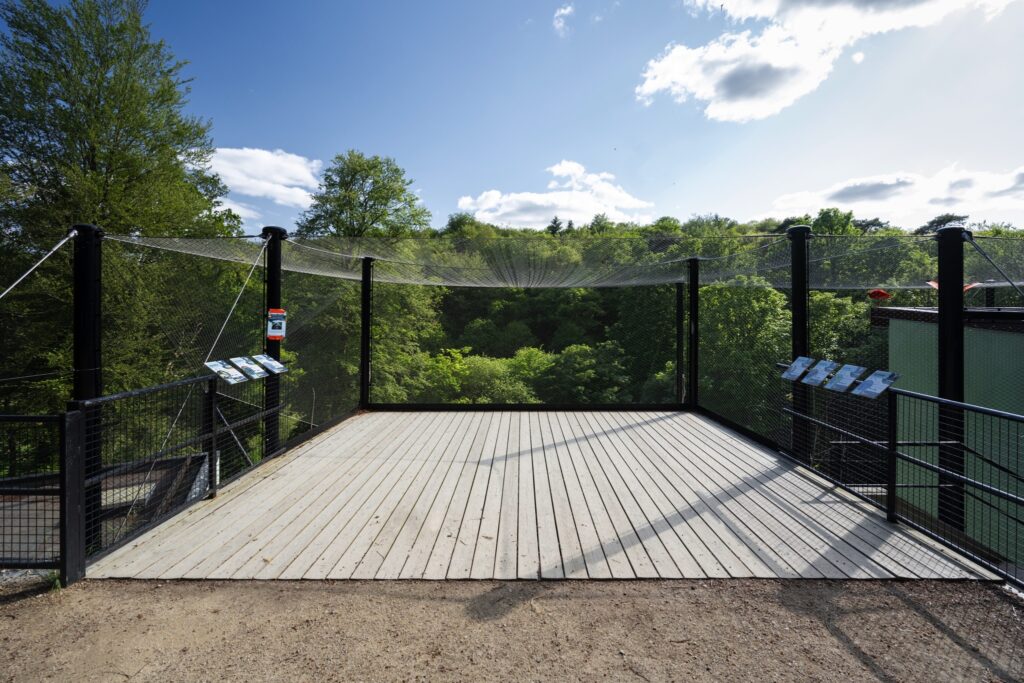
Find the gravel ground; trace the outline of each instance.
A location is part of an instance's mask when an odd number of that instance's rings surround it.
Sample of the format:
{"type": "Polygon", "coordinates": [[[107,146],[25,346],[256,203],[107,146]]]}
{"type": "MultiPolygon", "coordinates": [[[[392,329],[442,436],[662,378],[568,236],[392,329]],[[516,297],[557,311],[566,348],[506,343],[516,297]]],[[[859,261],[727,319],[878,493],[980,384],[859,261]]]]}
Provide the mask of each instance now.
{"type": "Polygon", "coordinates": [[[85,581],[65,590],[53,590],[31,575],[0,584],[0,680],[166,681],[171,680],[618,680],[986,680],[1019,680],[1024,674],[1024,602],[997,585],[983,583],[743,580],[595,582],[224,582],[85,581]]]}

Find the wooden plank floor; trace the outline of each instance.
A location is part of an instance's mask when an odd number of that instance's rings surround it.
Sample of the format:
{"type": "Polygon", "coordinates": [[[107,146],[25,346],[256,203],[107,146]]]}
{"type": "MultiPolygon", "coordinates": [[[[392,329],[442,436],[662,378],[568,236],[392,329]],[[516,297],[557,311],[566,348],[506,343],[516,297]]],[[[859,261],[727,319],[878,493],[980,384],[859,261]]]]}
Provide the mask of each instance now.
{"type": "Polygon", "coordinates": [[[758,445],[697,414],[673,412],[450,412],[373,412],[353,418],[224,488],[214,500],[203,501],[89,567],[88,577],[276,579],[456,579],[781,577],[786,578],[990,578],[977,567],[902,527],[889,524],[879,512],[758,445]]]}

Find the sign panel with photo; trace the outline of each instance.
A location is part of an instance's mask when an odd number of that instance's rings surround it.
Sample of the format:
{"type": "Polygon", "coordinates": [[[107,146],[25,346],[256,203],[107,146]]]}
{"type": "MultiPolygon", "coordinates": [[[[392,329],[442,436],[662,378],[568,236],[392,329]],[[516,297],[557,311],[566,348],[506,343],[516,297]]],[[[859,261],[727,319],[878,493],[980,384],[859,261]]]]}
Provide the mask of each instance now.
{"type": "Polygon", "coordinates": [[[821,360],[811,368],[801,382],[811,386],[820,386],[838,366],[837,362],[826,360],[821,360]]]}
{"type": "Polygon", "coordinates": [[[876,398],[889,388],[900,376],[896,373],[882,370],[878,370],[871,374],[849,393],[868,398],[876,398]]]}
{"type": "Polygon", "coordinates": [[[800,378],[800,377],[815,361],[811,358],[801,356],[794,360],[790,366],[783,372],[782,377],[787,380],[794,381],[800,378]]]}
{"type": "Polygon", "coordinates": [[[222,379],[229,384],[237,384],[248,380],[241,372],[226,362],[220,360],[207,362],[204,365],[217,374],[222,379]]]}
{"type": "Polygon", "coordinates": [[[252,357],[252,358],[269,371],[275,374],[279,374],[287,372],[288,368],[276,360],[265,354],[259,354],[252,357]]]}
{"type": "Polygon", "coordinates": [[[826,389],[838,392],[845,392],[852,386],[856,379],[866,371],[865,367],[849,364],[841,367],[832,378],[825,386],[826,389]]]}
{"type": "Polygon", "coordinates": [[[246,357],[236,357],[229,360],[237,367],[248,377],[252,379],[259,379],[269,376],[266,370],[250,358],[246,357]]]}

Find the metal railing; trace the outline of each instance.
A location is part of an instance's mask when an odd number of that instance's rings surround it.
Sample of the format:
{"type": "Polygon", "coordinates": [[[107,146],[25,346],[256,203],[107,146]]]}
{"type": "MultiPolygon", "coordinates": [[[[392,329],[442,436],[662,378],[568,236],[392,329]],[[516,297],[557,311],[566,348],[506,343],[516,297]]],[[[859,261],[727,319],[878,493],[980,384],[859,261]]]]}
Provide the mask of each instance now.
{"type": "Polygon", "coordinates": [[[263,384],[254,382],[222,387],[216,376],[203,376],[74,403],[84,418],[84,505],[86,557],[93,559],[108,552],[201,499],[214,494],[219,487],[279,453],[279,436],[265,429],[280,412],[280,405],[263,409],[263,384]]]}
{"type": "Polygon", "coordinates": [[[782,412],[805,427],[806,439],[783,452],[847,491],[884,510],[889,521],[903,523],[962,554],[995,573],[1019,585],[1024,585],[1024,416],[900,389],[890,389],[885,396],[873,400],[814,388],[805,412],[786,406],[782,412]]]}
{"type": "Polygon", "coordinates": [[[81,453],[82,423],[80,412],[55,415],[0,415],[0,568],[58,569],[62,583],[81,578],[84,572],[84,559],[76,544],[80,535],[82,503],[79,482],[83,474],[81,453]]]}

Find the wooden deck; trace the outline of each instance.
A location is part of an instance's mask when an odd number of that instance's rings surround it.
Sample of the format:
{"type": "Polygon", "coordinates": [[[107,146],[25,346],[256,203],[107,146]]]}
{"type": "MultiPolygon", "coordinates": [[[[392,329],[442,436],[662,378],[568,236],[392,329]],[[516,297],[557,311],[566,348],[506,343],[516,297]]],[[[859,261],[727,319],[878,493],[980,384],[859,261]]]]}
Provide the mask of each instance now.
{"type": "Polygon", "coordinates": [[[214,500],[203,501],[89,567],[88,577],[252,579],[456,579],[781,577],[786,578],[988,578],[980,569],[901,527],[887,523],[881,514],[775,454],[697,414],[673,412],[450,412],[371,412],[349,420],[226,487],[214,500]]]}

